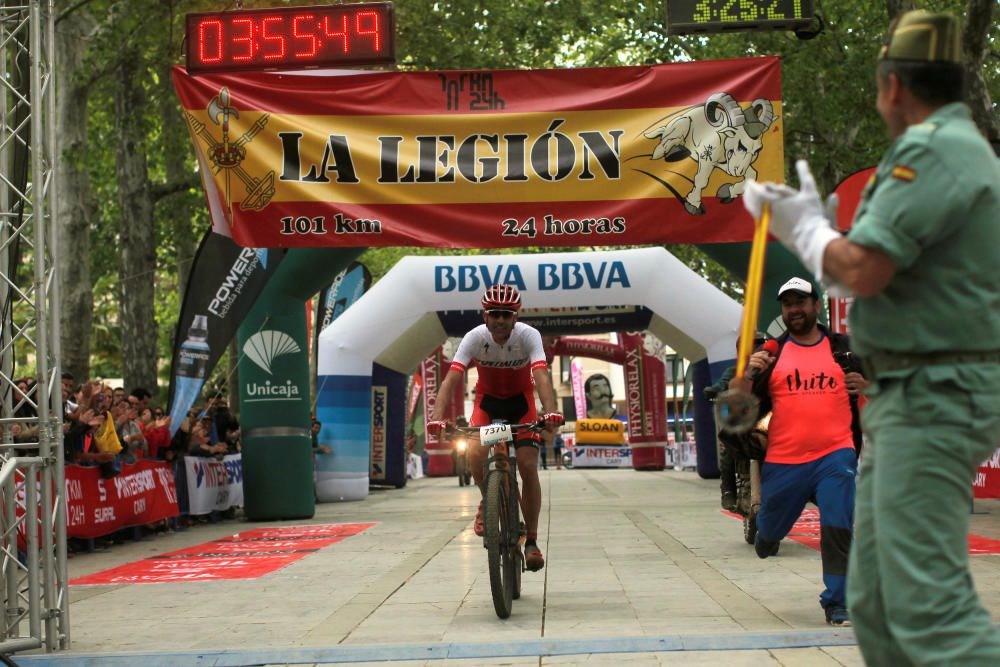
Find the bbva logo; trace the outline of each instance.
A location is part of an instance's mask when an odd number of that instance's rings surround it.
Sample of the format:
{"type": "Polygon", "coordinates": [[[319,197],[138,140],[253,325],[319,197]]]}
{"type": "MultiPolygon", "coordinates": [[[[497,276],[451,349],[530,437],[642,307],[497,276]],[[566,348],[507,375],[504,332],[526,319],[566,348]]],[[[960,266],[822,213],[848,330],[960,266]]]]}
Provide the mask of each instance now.
{"type": "Polygon", "coordinates": [[[295,340],[285,332],[274,330],[265,330],[256,333],[244,342],[243,351],[247,357],[266,372],[272,375],[272,361],[278,356],[300,352],[301,348],[295,340]]]}

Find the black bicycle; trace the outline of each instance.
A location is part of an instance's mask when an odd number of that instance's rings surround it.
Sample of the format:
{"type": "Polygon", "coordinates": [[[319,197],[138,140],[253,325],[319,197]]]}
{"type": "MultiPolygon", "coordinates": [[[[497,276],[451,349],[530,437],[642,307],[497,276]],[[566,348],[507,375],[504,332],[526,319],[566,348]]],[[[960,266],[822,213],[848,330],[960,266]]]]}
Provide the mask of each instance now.
{"type": "Polygon", "coordinates": [[[519,599],[521,591],[521,575],[525,568],[522,548],[526,539],[526,529],[521,517],[520,496],[517,477],[517,467],[514,442],[528,432],[540,432],[546,423],[541,420],[535,423],[515,424],[497,422],[481,427],[450,427],[453,431],[470,436],[477,436],[482,446],[487,449],[484,465],[484,546],[487,550],[491,590],[495,610],[499,618],[508,618],[511,614],[513,600],[519,599]]]}

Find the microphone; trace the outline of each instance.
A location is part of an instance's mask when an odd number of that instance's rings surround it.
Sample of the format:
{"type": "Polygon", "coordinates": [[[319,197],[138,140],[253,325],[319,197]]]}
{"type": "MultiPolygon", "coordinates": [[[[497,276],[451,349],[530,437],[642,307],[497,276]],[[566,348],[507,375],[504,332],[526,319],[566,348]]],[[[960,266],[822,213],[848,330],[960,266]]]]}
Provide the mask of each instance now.
{"type": "MultiPolygon", "coordinates": [[[[769,353],[772,357],[776,355],[780,348],[780,347],[776,339],[769,339],[764,344],[761,349],[769,353]]],[[[752,382],[760,373],[764,369],[750,368],[745,375],[748,380],[752,382]]]]}

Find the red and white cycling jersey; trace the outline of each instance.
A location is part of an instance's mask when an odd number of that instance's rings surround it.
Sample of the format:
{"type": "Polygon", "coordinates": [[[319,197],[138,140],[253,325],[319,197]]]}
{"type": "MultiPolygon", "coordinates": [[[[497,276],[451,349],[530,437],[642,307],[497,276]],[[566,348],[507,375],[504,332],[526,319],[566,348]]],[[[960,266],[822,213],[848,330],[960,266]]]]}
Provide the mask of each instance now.
{"type": "Polygon", "coordinates": [[[533,387],[532,370],[547,367],[541,336],[537,329],[517,321],[513,327],[509,339],[502,345],[495,342],[485,323],[467,333],[459,345],[450,368],[463,373],[474,363],[478,370],[477,394],[505,398],[520,394],[531,394],[533,387]]]}

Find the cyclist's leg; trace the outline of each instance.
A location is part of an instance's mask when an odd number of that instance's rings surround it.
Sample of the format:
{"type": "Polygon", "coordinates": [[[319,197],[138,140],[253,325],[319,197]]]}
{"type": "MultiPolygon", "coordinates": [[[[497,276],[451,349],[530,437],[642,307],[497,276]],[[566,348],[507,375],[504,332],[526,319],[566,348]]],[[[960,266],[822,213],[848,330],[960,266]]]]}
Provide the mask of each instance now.
{"type": "Polygon", "coordinates": [[[530,537],[537,534],[538,521],[541,504],[541,490],[537,467],[538,451],[535,446],[526,441],[518,442],[516,454],[521,481],[522,508],[527,532],[530,537]]]}
{"type": "MultiPolygon", "coordinates": [[[[537,538],[538,521],[542,500],[542,496],[538,473],[538,448],[541,444],[541,437],[536,433],[526,433],[515,443],[518,468],[521,479],[521,497],[528,544],[532,546],[537,538]]],[[[520,405],[523,412],[514,423],[531,423],[537,421],[538,417],[535,406],[533,393],[530,389],[524,396],[520,405]]]]}
{"type": "MultiPolygon", "coordinates": [[[[468,450],[470,463],[474,480],[481,493],[485,493],[484,485],[484,449],[477,437],[470,437],[468,441],[468,450]]],[[[477,392],[476,398],[470,421],[470,426],[476,427],[491,424],[492,417],[487,410],[483,408],[482,403],[485,396],[477,392]]]]}

